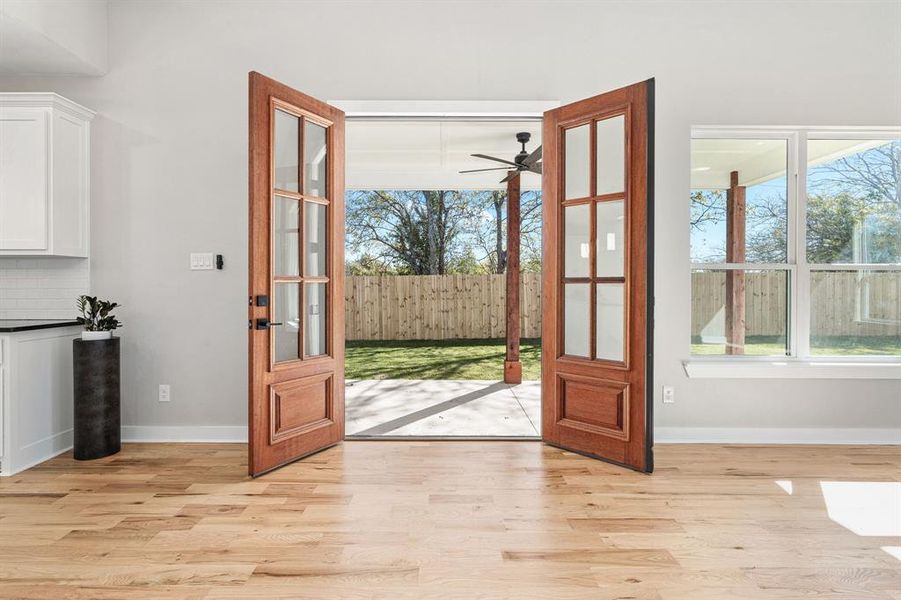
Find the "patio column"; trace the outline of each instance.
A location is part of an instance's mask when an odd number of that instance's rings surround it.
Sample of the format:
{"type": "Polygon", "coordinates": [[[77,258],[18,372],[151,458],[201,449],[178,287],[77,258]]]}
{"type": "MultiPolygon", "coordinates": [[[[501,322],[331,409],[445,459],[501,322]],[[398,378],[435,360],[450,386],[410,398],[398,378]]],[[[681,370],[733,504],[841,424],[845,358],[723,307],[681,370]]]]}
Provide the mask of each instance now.
{"type": "MultiPolygon", "coordinates": [[[[725,307],[725,322],[726,354],[744,354],[745,334],[745,272],[736,270],[728,270],[726,274],[725,307]]],[[[730,174],[730,186],[727,191],[726,206],[726,263],[745,263],[746,195],[746,187],[739,185],[739,173],[733,170],[730,174]]]]}
{"type": "Polygon", "coordinates": [[[520,346],[520,232],[521,228],[520,209],[520,176],[509,178],[507,185],[507,244],[505,272],[506,280],[506,352],[504,364],[504,382],[510,384],[518,384],[522,382],[522,367],[519,354],[520,346]]]}

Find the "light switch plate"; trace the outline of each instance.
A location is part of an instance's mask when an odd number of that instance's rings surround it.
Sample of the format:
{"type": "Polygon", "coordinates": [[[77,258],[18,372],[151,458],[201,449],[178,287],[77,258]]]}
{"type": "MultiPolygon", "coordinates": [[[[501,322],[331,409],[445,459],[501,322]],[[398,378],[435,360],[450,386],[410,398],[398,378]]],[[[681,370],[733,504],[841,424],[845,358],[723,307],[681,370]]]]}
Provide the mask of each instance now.
{"type": "Polygon", "coordinates": [[[190,266],[191,270],[211,270],[215,269],[214,253],[190,253],[190,266]]]}
{"type": "Polygon", "coordinates": [[[158,398],[159,402],[170,402],[170,388],[169,384],[160,384],[159,387],[158,398]]]}

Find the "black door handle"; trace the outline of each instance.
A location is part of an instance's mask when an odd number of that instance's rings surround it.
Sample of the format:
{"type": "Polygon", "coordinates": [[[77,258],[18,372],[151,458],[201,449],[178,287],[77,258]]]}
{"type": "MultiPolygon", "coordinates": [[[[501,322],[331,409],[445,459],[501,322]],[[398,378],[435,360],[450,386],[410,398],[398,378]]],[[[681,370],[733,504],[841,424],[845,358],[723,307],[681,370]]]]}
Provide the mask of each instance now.
{"type": "Polygon", "coordinates": [[[256,329],[261,330],[268,329],[273,326],[280,326],[284,324],[281,322],[271,322],[265,318],[256,318],[256,329]]]}

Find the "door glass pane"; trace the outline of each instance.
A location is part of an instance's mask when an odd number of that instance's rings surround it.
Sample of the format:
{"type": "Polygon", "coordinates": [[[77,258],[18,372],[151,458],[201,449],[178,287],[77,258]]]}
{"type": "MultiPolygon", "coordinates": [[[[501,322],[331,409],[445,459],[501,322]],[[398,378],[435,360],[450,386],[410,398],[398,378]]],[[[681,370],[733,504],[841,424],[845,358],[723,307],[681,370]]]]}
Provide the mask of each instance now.
{"type": "Polygon", "coordinates": [[[597,203],[596,210],[596,230],[597,234],[596,245],[596,269],[598,277],[620,277],[624,275],[624,201],[607,201],[597,203]]]}
{"type": "Polygon", "coordinates": [[[624,284],[620,283],[597,284],[596,311],[596,358],[617,361],[624,361],[624,332],[625,328],[624,297],[624,284]]]}
{"type": "Polygon", "coordinates": [[[273,349],[276,362],[294,360],[300,357],[299,347],[300,311],[299,283],[275,283],[273,291],[271,321],[282,325],[271,325],[270,330],[273,337],[273,349]]]}
{"type": "Polygon", "coordinates": [[[305,336],[305,355],[310,356],[324,355],[326,351],[326,283],[307,283],[305,287],[305,300],[306,304],[305,317],[306,321],[305,336]]]}
{"type": "Polygon", "coordinates": [[[275,109],[274,130],[274,184],[275,188],[288,191],[298,192],[299,154],[299,119],[295,116],[280,110],[275,109]]]}
{"type": "Polygon", "coordinates": [[[620,192],[624,191],[625,171],[625,147],[624,116],[620,115],[596,122],[596,159],[597,167],[596,194],[599,195],[620,192]]]}
{"type": "Polygon", "coordinates": [[[590,138],[588,124],[565,130],[564,142],[565,146],[564,151],[565,158],[564,171],[564,199],[583,198],[589,196],[589,178],[590,156],[589,146],[590,138]]]}
{"type": "Polygon", "coordinates": [[[589,239],[590,208],[587,203],[573,206],[564,207],[564,277],[589,277],[589,239]]]}
{"type": "Polygon", "coordinates": [[[305,265],[305,276],[310,277],[324,276],[326,272],[326,222],[327,206],[311,202],[305,202],[304,215],[305,226],[304,231],[305,265]]]}
{"type": "Polygon", "coordinates": [[[787,141],[783,139],[692,139],[691,144],[690,237],[692,262],[769,263],[785,263],[787,255],[787,141]],[[729,224],[730,204],[735,208],[741,200],[730,200],[734,195],[731,191],[732,173],[736,173],[738,198],[744,197],[745,218],[729,224]]]}
{"type": "Polygon", "coordinates": [[[590,330],[590,293],[589,284],[565,284],[564,289],[564,353],[573,356],[589,357],[590,352],[589,342],[590,330]]]}
{"type": "Polygon", "coordinates": [[[901,356],[901,271],[856,270],[852,271],[813,271],[810,275],[811,305],[810,316],[810,350],[813,355],[845,356],[850,355],[886,355],[901,356]]]}
{"type": "Polygon", "coordinates": [[[272,222],[272,275],[277,276],[299,276],[299,203],[296,199],[275,195],[273,199],[272,222]]]}
{"type": "Polygon", "coordinates": [[[695,355],[750,355],[781,356],[788,355],[787,316],[789,281],[788,271],[778,270],[702,270],[693,270],[691,281],[692,292],[691,353],[695,355]]]}
{"type": "Polygon", "coordinates": [[[304,126],[304,195],[326,198],[327,191],[326,187],[327,171],[327,153],[326,128],[306,120],[304,126]]]}
{"type": "Polygon", "coordinates": [[[899,174],[901,170],[901,140],[847,140],[809,140],[808,145],[807,188],[807,254],[809,262],[823,264],[845,264],[864,263],[893,264],[901,263],[901,205],[899,201],[899,174]]]}

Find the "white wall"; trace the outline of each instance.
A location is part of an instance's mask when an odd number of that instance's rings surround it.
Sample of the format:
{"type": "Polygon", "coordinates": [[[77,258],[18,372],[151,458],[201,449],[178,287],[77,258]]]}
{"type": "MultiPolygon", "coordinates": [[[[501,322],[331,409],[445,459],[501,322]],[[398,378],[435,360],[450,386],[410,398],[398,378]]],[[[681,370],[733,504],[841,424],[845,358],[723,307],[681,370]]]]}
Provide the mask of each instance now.
{"type": "Polygon", "coordinates": [[[698,124],[898,125],[901,121],[901,6],[896,2],[481,2],[477,3],[333,2],[117,2],[110,5],[110,71],[103,78],[0,79],[0,90],[55,90],[99,112],[93,126],[93,290],[124,303],[125,422],[130,425],[238,425],[246,422],[247,72],[254,69],[323,99],[542,99],[571,101],[653,76],[657,78],[657,279],[656,382],[676,385],[677,404],[656,406],[656,422],[660,427],[799,428],[901,428],[901,384],[896,381],[757,381],[687,380],[679,363],[689,351],[689,129],[698,124]],[[225,254],[226,271],[190,272],[186,266],[190,251],[213,251],[225,254]],[[156,400],[158,383],[172,384],[172,402],[163,405],[156,400]]]}
{"type": "Polygon", "coordinates": [[[1,0],[0,5],[0,73],[42,73],[58,75],[101,75],[107,71],[107,23],[108,0],[1,0]]]}

